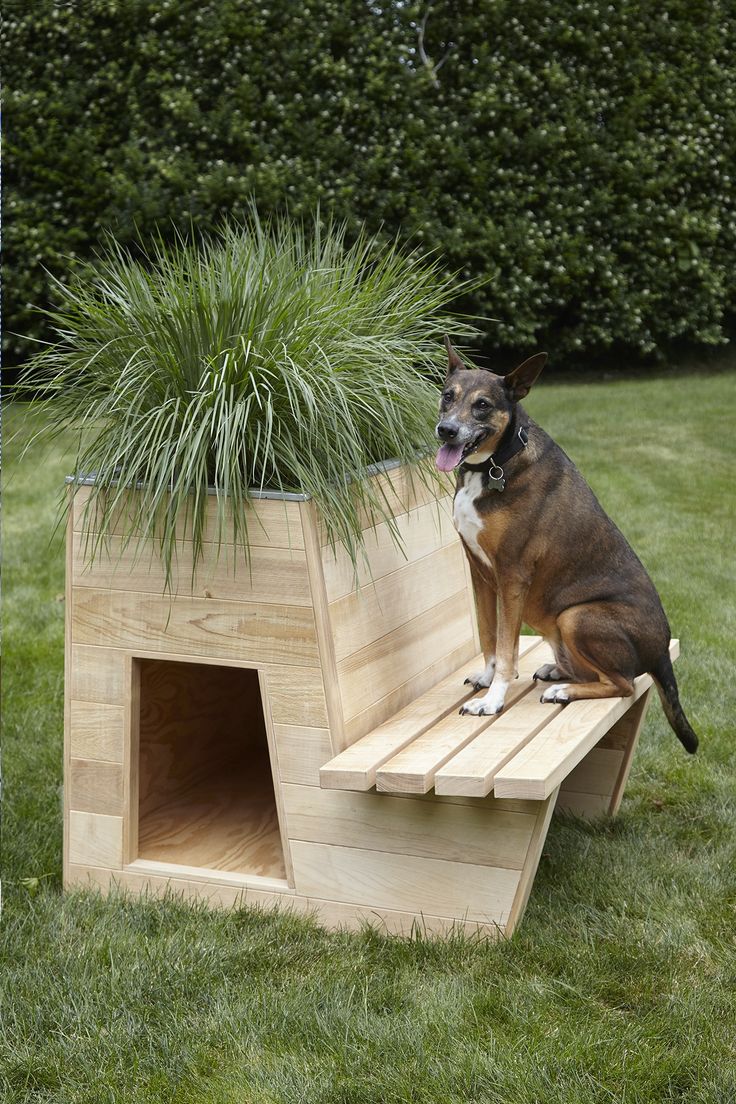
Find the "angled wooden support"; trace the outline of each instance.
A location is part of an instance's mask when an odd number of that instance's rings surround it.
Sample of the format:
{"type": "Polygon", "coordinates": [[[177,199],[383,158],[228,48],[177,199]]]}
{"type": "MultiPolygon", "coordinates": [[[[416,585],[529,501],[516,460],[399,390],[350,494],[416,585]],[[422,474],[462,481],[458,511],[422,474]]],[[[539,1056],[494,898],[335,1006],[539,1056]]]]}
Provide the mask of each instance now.
{"type": "Polygon", "coordinates": [[[564,811],[587,817],[616,814],[620,806],[643,724],[650,701],[652,690],[651,685],[635,703],[611,728],[572,772],[567,777],[560,788],[557,804],[558,811],[564,811]]]}

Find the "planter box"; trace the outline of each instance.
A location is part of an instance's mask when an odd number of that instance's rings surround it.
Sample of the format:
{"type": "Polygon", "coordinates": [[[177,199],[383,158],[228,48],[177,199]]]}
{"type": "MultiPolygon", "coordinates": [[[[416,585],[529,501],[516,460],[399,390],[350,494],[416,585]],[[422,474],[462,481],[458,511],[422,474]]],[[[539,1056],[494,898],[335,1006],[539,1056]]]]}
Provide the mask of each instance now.
{"type": "MultiPolygon", "coordinates": [[[[114,535],[110,558],[85,567],[82,513],[88,488],[78,488],[69,521],[67,567],[64,884],[122,885],[137,890],[167,887],[230,904],[242,900],[315,912],[328,926],[382,920],[391,931],[408,931],[420,915],[426,928],[443,931],[466,918],[464,836],[504,810],[502,801],[436,797],[399,798],[371,792],[346,803],[346,795],[320,787],[319,768],[469,661],[479,652],[471,587],[464,554],[451,522],[451,494],[438,498],[397,466],[374,474],[396,502],[395,520],[405,539],[407,558],[395,547],[385,522],[365,534],[371,572],[361,570],[358,589],[347,553],[328,546],[314,503],[300,496],[265,496],[250,506],[251,564],[225,546],[216,556],[214,498],[204,559],[191,586],[191,544],[183,539],[177,547],[178,578],[173,599],[163,594],[164,578],[155,547],[146,547],[136,561],[114,535]]],[[[488,906],[471,921],[474,926],[505,924],[508,910],[488,906]]]]}

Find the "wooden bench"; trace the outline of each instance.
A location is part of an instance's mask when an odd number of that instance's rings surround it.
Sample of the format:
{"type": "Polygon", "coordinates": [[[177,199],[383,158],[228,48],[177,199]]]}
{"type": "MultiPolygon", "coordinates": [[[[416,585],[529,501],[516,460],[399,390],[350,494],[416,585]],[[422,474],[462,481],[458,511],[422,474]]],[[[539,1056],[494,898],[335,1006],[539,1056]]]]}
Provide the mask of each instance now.
{"type": "MultiPolygon", "coordinates": [[[[533,682],[533,671],[552,660],[551,648],[539,637],[525,636],[519,640],[519,677],[510,688],[503,713],[490,718],[458,714],[461,703],[475,693],[463,681],[468,672],[483,666],[482,656],[447,677],[391,718],[325,764],[319,772],[322,789],[371,792],[375,800],[428,795],[437,808],[434,818],[424,813],[418,822],[426,836],[425,853],[431,855],[432,832],[438,833],[437,857],[448,858],[447,836],[454,838],[458,877],[447,877],[448,898],[438,906],[444,916],[510,933],[521,917],[529,895],[554,808],[588,817],[615,814],[620,804],[652,688],[650,675],[637,677],[631,698],[597,699],[561,705],[540,703],[541,684],[533,682]],[[478,812],[471,819],[465,810],[470,805],[478,812]],[[465,855],[463,851],[463,831],[467,831],[465,855]]],[[[383,908],[391,907],[390,888],[397,880],[395,834],[407,825],[396,826],[402,810],[386,805],[385,879],[377,866],[373,873],[383,908]]],[[[380,806],[372,808],[370,848],[380,851],[380,806]]],[[[355,804],[358,836],[367,806],[355,804]]],[[[671,641],[670,654],[674,660],[679,653],[678,640],[671,641]]],[[[423,893],[417,892],[416,914],[421,917],[423,893]]],[[[417,816],[407,803],[404,821],[417,816]]],[[[405,895],[396,907],[407,908],[405,895]]]]}

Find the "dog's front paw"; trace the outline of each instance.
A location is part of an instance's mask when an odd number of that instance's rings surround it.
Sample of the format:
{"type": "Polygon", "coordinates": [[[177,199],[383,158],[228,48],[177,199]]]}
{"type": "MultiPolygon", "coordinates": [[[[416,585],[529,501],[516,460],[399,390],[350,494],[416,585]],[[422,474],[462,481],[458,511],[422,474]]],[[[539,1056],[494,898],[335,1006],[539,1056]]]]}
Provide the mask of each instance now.
{"type": "Polygon", "coordinates": [[[472,673],[464,680],[464,684],[472,686],[474,690],[479,691],[490,687],[493,676],[485,670],[480,672],[472,673]]]}
{"type": "Polygon", "coordinates": [[[463,705],[458,712],[462,715],[488,716],[501,711],[503,705],[495,709],[490,708],[486,697],[481,697],[470,700],[463,705]]]}
{"type": "Polygon", "coordinates": [[[460,710],[460,714],[469,714],[479,716],[491,716],[500,713],[503,709],[507,685],[502,685],[497,689],[495,685],[485,696],[472,699],[464,703],[460,710]]]}
{"type": "Polygon", "coordinates": [[[566,704],[571,700],[569,694],[569,685],[564,683],[547,688],[540,697],[540,701],[544,703],[551,703],[566,704]]]}

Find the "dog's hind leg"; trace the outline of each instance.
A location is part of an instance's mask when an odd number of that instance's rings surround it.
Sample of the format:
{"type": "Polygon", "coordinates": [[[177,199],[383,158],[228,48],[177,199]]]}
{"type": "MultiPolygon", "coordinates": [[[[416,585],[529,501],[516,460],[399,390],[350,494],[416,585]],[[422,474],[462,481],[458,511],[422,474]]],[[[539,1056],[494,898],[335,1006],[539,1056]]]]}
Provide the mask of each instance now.
{"type": "Polygon", "coordinates": [[[545,682],[570,681],[577,681],[572,674],[572,665],[569,657],[565,651],[559,632],[551,636],[546,636],[545,641],[552,649],[554,656],[554,662],[541,665],[533,674],[533,680],[545,682]]]}
{"type": "Polygon", "coordinates": [[[633,695],[633,680],[637,664],[636,650],[627,634],[608,609],[594,606],[578,606],[564,611],[557,620],[562,646],[573,674],[568,681],[549,687],[541,696],[541,702],[565,703],[577,700],[613,697],[627,697],[633,695]]]}
{"type": "Polygon", "coordinates": [[[554,663],[549,663],[543,665],[535,671],[532,677],[534,681],[555,682],[562,679],[569,679],[573,678],[554,663]]]}

